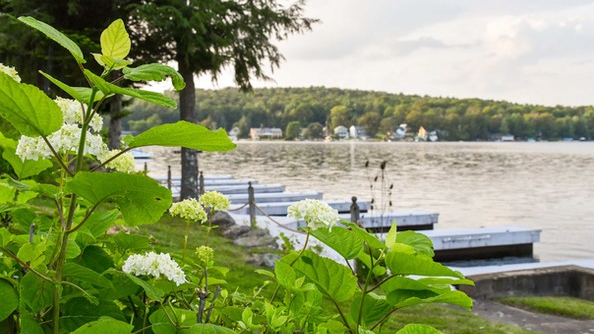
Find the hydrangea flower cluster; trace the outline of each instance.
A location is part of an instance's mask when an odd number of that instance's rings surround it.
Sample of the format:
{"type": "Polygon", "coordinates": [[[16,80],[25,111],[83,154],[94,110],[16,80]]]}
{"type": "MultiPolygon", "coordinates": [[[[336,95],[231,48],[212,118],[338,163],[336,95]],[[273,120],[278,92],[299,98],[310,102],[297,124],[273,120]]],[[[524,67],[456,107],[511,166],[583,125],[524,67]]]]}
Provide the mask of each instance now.
{"type": "Polygon", "coordinates": [[[201,246],[196,248],[196,250],[195,254],[197,259],[197,263],[203,266],[213,265],[214,261],[214,251],[211,247],[205,246],[201,246]]]}
{"type": "Polygon", "coordinates": [[[12,67],[7,66],[1,63],[0,64],[0,72],[2,72],[6,74],[16,81],[20,83],[21,81],[21,79],[16,70],[12,67]]]}
{"type": "MultiPolygon", "coordinates": [[[[80,143],[81,127],[85,111],[84,105],[77,101],[58,97],[55,101],[62,111],[64,124],[59,130],[46,137],[56,152],[63,154],[75,154],[80,143]]],[[[95,156],[102,164],[106,161],[120,152],[119,150],[114,150],[110,151],[99,133],[103,124],[103,120],[101,116],[95,114],[89,123],[89,129],[86,135],[86,140],[84,146],[84,154],[95,156]]],[[[23,160],[32,160],[47,159],[52,157],[52,152],[42,137],[35,137],[21,136],[16,149],[16,154],[23,160]]],[[[107,164],[107,168],[112,168],[121,172],[130,173],[134,172],[134,159],[131,153],[126,152],[107,164]]],[[[0,68],[4,73],[6,68],[10,68],[0,64],[0,68]]]]}
{"type": "Polygon", "coordinates": [[[187,220],[193,222],[203,223],[207,221],[207,215],[204,209],[200,203],[195,199],[191,198],[175,203],[170,207],[169,212],[172,216],[182,218],[187,220]]]}
{"type": "Polygon", "coordinates": [[[204,193],[204,194],[200,196],[199,201],[204,207],[210,208],[215,211],[219,211],[228,209],[230,205],[230,201],[226,196],[219,192],[215,191],[209,191],[204,193]]]}
{"type": "Polygon", "coordinates": [[[339,220],[338,211],[327,204],[318,200],[306,199],[299,202],[297,202],[289,206],[288,211],[288,216],[298,219],[303,219],[309,227],[313,230],[320,228],[326,227],[330,230],[339,220]]]}
{"type": "Polygon", "coordinates": [[[125,273],[132,274],[136,276],[140,276],[144,275],[159,278],[163,275],[170,281],[174,282],[178,286],[186,282],[185,274],[176,262],[166,253],[161,253],[157,254],[151,251],[142,255],[138,254],[132,255],[124,262],[122,269],[125,273]]]}

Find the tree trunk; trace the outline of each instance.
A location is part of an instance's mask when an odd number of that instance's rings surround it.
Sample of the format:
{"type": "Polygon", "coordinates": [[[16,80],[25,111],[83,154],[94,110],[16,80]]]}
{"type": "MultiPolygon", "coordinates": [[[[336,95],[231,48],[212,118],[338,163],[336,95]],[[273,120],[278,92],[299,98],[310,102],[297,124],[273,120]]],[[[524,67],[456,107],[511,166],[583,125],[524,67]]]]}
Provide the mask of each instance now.
{"type": "MultiPolygon", "coordinates": [[[[198,159],[196,150],[190,149],[182,148],[181,153],[181,186],[180,199],[198,198],[198,159]]],[[[180,119],[197,124],[197,119],[195,111],[195,87],[193,77],[193,71],[184,60],[178,59],[178,71],[183,77],[186,83],[185,89],[180,92],[180,99],[179,103],[180,113],[180,119]]]]}
{"type": "Polygon", "coordinates": [[[110,119],[108,133],[108,147],[111,149],[120,149],[121,123],[122,95],[115,95],[110,101],[110,110],[109,115],[110,119]]]}

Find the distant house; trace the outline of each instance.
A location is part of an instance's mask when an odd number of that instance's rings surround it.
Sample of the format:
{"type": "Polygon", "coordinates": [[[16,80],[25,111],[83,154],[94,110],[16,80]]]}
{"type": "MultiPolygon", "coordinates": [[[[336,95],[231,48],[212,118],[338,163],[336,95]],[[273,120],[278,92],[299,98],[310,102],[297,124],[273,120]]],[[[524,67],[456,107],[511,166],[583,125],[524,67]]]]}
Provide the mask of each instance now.
{"type": "Polygon", "coordinates": [[[501,141],[504,142],[511,142],[515,141],[515,137],[512,135],[502,135],[501,137],[501,141]]]}
{"type": "Polygon", "coordinates": [[[395,134],[396,138],[403,139],[404,139],[407,133],[407,124],[403,123],[404,124],[400,124],[400,126],[396,129],[395,134]]]}
{"type": "Polygon", "coordinates": [[[359,138],[363,139],[367,138],[367,134],[365,130],[361,127],[352,125],[349,129],[349,134],[351,138],[359,138]]]}
{"type": "Polygon", "coordinates": [[[240,131],[238,127],[233,127],[228,133],[229,138],[234,141],[237,140],[239,135],[240,131]]]}
{"type": "Polygon", "coordinates": [[[283,137],[282,129],[278,128],[251,128],[250,131],[250,136],[253,140],[268,139],[279,139],[283,137]]]}
{"type": "Polygon", "coordinates": [[[335,135],[340,139],[346,139],[349,137],[349,133],[348,129],[344,126],[341,125],[334,128],[334,135],[335,135]]]}

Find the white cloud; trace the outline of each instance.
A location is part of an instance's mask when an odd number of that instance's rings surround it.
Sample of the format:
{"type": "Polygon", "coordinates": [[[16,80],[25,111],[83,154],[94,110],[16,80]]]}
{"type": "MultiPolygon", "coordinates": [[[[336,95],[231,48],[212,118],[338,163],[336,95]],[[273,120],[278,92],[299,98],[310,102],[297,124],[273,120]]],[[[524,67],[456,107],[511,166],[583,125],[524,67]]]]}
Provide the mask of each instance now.
{"type": "MultiPolygon", "coordinates": [[[[307,15],[321,19],[322,23],[315,26],[312,32],[292,37],[278,45],[287,59],[273,75],[277,86],[322,86],[375,90],[426,95],[485,98],[546,105],[564,104],[571,105],[594,104],[594,96],[588,87],[594,72],[594,23],[590,20],[594,15],[594,5],[590,1],[572,0],[557,1],[553,0],[483,0],[404,0],[400,1],[386,0],[363,1],[357,0],[308,0],[307,15]]],[[[234,85],[228,75],[220,78],[218,87],[234,85]]],[[[210,80],[200,79],[198,87],[212,87],[210,80]]],[[[254,86],[275,86],[270,83],[254,82],[254,86]]]]}

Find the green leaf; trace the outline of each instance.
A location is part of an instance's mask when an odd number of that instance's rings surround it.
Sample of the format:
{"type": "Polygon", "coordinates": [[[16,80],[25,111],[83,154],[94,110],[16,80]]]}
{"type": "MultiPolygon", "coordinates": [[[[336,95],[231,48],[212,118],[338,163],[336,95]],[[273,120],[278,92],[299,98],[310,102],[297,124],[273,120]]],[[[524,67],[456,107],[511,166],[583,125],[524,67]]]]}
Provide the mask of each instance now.
{"type": "Polygon", "coordinates": [[[179,333],[176,328],[169,319],[170,317],[179,326],[191,326],[196,324],[197,322],[195,313],[189,310],[166,307],[167,314],[164,313],[163,308],[161,308],[154,312],[149,316],[149,320],[152,325],[151,329],[156,334],[174,334],[179,333]]]}
{"type": "Polygon", "coordinates": [[[234,331],[225,327],[220,326],[212,324],[195,324],[197,325],[193,325],[190,329],[186,330],[182,330],[182,333],[187,334],[231,334],[235,333],[234,331]]]}
{"type": "Polygon", "coordinates": [[[119,210],[111,210],[109,211],[95,211],[88,219],[84,226],[88,229],[91,234],[96,237],[99,237],[106,233],[109,228],[115,223],[119,215],[119,210]]]}
{"type": "Polygon", "coordinates": [[[109,269],[114,267],[113,258],[102,248],[98,246],[92,245],[85,248],[82,254],[81,260],[82,260],[80,264],[97,272],[102,273],[109,269]]]}
{"type": "Polygon", "coordinates": [[[13,240],[14,236],[13,234],[8,231],[9,230],[4,227],[1,227],[0,230],[0,245],[1,247],[5,247],[13,240]]]}
{"type": "Polygon", "coordinates": [[[319,228],[310,232],[316,238],[337,252],[346,259],[354,259],[364,248],[364,239],[355,231],[336,226],[330,232],[328,228],[319,228]]]}
{"type": "Polygon", "coordinates": [[[7,183],[0,182],[0,203],[10,203],[14,201],[14,199],[16,192],[16,188],[7,184],[7,183]]]}
{"type": "Polygon", "coordinates": [[[397,225],[395,220],[387,234],[385,239],[385,243],[388,248],[390,248],[396,243],[397,235],[397,225]]]}
{"type": "Polygon", "coordinates": [[[398,233],[396,237],[396,242],[408,245],[414,248],[415,251],[419,254],[425,255],[430,257],[434,256],[433,244],[430,238],[423,234],[413,231],[404,231],[398,233]]]}
{"type": "Polygon", "coordinates": [[[113,22],[101,33],[100,40],[102,54],[108,56],[119,59],[123,59],[129,54],[131,46],[131,41],[125,27],[124,22],[120,19],[118,19],[113,22]]]}
{"type": "Polygon", "coordinates": [[[19,304],[19,298],[17,293],[14,287],[10,283],[3,279],[0,279],[0,322],[6,319],[12,312],[16,310],[19,304]]]}
{"type": "Polygon", "coordinates": [[[354,223],[341,219],[340,223],[348,227],[358,234],[362,237],[370,248],[375,251],[385,249],[386,247],[376,236],[372,234],[361,228],[354,223]]]}
{"type": "MultiPolygon", "coordinates": [[[[307,279],[314,283],[323,293],[332,298],[337,302],[346,301],[352,297],[357,287],[357,279],[348,268],[330,259],[320,256],[308,250],[303,253],[293,265],[293,268],[305,275],[307,279]]],[[[282,261],[292,263],[298,255],[295,252],[283,257],[282,261]]]]}
{"type": "MultiPolygon", "coordinates": [[[[87,87],[72,87],[66,84],[46,73],[42,71],[39,71],[41,74],[69,95],[76,100],[85,104],[89,104],[89,102],[91,95],[92,89],[87,87]]],[[[93,102],[100,100],[105,95],[101,91],[97,91],[93,102]]]]}
{"type": "Polygon", "coordinates": [[[104,201],[110,200],[115,202],[120,209],[127,225],[134,226],[156,223],[162,215],[170,206],[172,202],[172,196],[170,190],[161,186],[154,180],[143,175],[119,173],[115,172],[111,173],[100,173],[80,172],[66,184],[66,191],[79,195],[94,205],[104,201]]]}
{"type": "Polygon", "coordinates": [[[2,155],[3,158],[10,163],[19,179],[24,179],[36,175],[49,168],[53,166],[50,160],[27,160],[23,161],[20,157],[16,155],[16,151],[11,148],[4,148],[4,151],[2,155]]]}
{"type": "Polygon", "coordinates": [[[164,293],[162,290],[135,276],[130,274],[124,273],[130,280],[139,286],[145,291],[148,298],[153,300],[158,301],[162,299],[164,295],[164,293]]]}
{"type": "Polygon", "coordinates": [[[83,266],[73,263],[69,262],[64,265],[63,272],[63,278],[72,278],[85,283],[93,285],[100,288],[107,289],[114,289],[114,288],[110,281],[106,278],[100,274],[93,270],[83,266]]]}
{"type": "Polygon", "coordinates": [[[445,303],[460,306],[468,310],[472,310],[472,299],[463,292],[459,291],[449,291],[442,294],[436,295],[430,291],[425,290],[423,291],[408,291],[409,295],[406,296],[407,291],[403,290],[398,290],[388,294],[387,299],[394,307],[401,308],[415,305],[431,303],[445,303]]]}
{"type": "Polygon", "coordinates": [[[35,137],[41,135],[46,136],[60,129],[63,123],[62,112],[56,103],[52,100],[43,92],[36,87],[31,85],[18,83],[4,73],[0,71],[0,115],[10,122],[21,134],[28,136],[35,137]]]}
{"type": "Polygon", "coordinates": [[[132,148],[155,145],[171,147],[184,147],[204,151],[229,151],[235,149],[236,145],[231,141],[223,129],[212,131],[202,126],[192,123],[184,121],[180,121],[172,124],[165,124],[153,127],[135,137],[130,141],[129,146],[132,148]]]}
{"type": "Polygon", "coordinates": [[[66,49],[70,52],[79,64],[83,64],[86,62],[82,52],[78,45],[65,35],[49,25],[43,22],[39,21],[32,17],[22,17],[17,18],[22,22],[39,31],[46,35],[49,38],[53,40],[66,49]]]}
{"type": "Polygon", "coordinates": [[[29,271],[20,281],[20,298],[25,301],[25,302],[32,312],[35,313],[52,304],[53,288],[52,284],[43,280],[29,271]]]}
{"type": "Polygon", "coordinates": [[[282,261],[278,261],[275,266],[274,270],[275,272],[276,278],[280,286],[284,287],[286,289],[291,290],[294,285],[296,277],[294,269],[287,263],[282,261]]]}
{"type": "Polygon", "coordinates": [[[121,321],[108,317],[102,317],[96,321],[90,322],[80,327],[70,334],[92,334],[99,333],[122,334],[127,334],[132,333],[134,326],[122,321],[121,321]]]}
{"type": "Polygon", "coordinates": [[[443,334],[442,332],[432,327],[427,325],[413,324],[408,324],[396,333],[397,334],[443,334]]]}
{"type": "Polygon", "coordinates": [[[84,73],[89,80],[101,91],[106,95],[115,94],[120,94],[133,97],[162,106],[173,109],[177,107],[176,101],[160,93],[120,87],[116,85],[106,82],[105,80],[86,69],[85,68],[84,73]]]}
{"type": "MultiPolygon", "coordinates": [[[[366,328],[374,324],[378,321],[393,308],[386,300],[385,296],[380,296],[374,293],[370,293],[365,295],[365,299],[362,310],[362,315],[361,319],[366,328]]],[[[362,299],[361,295],[358,295],[353,301],[350,310],[351,318],[356,322],[359,315],[359,311],[362,299]]]]}
{"type": "Polygon", "coordinates": [[[98,301],[98,304],[91,303],[84,298],[79,297],[77,298],[72,298],[65,303],[62,309],[63,313],[67,315],[61,318],[60,323],[67,332],[71,332],[90,322],[98,320],[102,316],[108,316],[114,319],[122,321],[126,320],[121,311],[114,301],[102,299],[98,301]]]}
{"type": "Polygon", "coordinates": [[[408,275],[431,276],[443,276],[464,278],[462,274],[438,263],[434,262],[432,258],[424,255],[414,254],[409,254],[402,252],[390,251],[386,257],[386,264],[393,275],[408,275]]]}
{"type": "Polygon", "coordinates": [[[169,77],[172,79],[172,84],[177,91],[180,91],[184,89],[186,85],[182,76],[175,70],[169,66],[156,63],[151,64],[146,64],[133,68],[127,67],[123,69],[124,77],[129,80],[136,81],[162,81],[169,77]]]}
{"type": "Polygon", "coordinates": [[[151,246],[149,242],[149,238],[143,236],[130,234],[124,232],[120,232],[112,238],[113,241],[116,245],[122,252],[128,250],[139,250],[151,248],[151,246]]]}
{"type": "Polygon", "coordinates": [[[132,63],[131,61],[120,59],[105,55],[94,53],[92,53],[97,63],[109,70],[117,70],[125,68],[132,63]]]}
{"type": "Polygon", "coordinates": [[[34,269],[43,263],[45,259],[44,253],[47,247],[46,243],[42,243],[36,244],[27,243],[22,245],[17,253],[17,257],[26,262],[30,262],[30,266],[34,269]]]}

